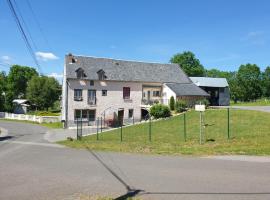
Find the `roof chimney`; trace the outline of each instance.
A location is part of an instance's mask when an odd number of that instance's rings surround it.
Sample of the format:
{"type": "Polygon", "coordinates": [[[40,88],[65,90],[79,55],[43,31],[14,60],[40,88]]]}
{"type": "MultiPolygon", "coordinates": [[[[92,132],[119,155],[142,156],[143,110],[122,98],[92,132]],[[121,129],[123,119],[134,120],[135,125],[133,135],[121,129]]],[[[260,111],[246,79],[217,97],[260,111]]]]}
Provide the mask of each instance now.
{"type": "Polygon", "coordinates": [[[71,64],[76,63],[77,60],[76,60],[72,54],[73,53],[69,53],[68,56],[68,63],[71,64]]]}

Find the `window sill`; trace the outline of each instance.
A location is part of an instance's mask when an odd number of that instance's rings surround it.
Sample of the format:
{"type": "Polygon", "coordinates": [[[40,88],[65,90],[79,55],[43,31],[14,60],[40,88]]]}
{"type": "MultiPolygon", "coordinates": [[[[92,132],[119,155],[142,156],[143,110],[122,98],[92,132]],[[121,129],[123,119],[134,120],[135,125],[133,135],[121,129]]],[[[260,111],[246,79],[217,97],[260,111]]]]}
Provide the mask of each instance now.
{"type": "Polygon", "coordinates": [[[132,99],[123,99],[125,103],[126,102],[132,102],[132,99]]]}
{"type": "Polygon", "coordinates": [[[74,99],[74,101],[83,101],[83,99],[74,99]]]}

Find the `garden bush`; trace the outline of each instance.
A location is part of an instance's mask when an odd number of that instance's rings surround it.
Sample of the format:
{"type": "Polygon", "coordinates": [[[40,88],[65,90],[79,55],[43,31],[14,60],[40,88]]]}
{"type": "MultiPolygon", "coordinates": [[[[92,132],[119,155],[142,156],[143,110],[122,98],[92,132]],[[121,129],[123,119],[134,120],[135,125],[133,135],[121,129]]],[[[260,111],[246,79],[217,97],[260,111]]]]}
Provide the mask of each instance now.
{"type": "Polygon", "coordinates": [[[171,116],[170,110],[168,106],[160,104],[156,104],[154,105],[150,108],[150,112],[151,116],[152,116],[156,119],[161,118],[165,118],[171,116]]]}
{"type": "Polygon", "coordinates": [[[177,100],[175,104],[175,109],[177,113],[179,113],[185,111],[186,111],[187,107],[187,103],[185,101],[181,100],[177,100]]]}
{"type": "Polygon", "coordinates": [[[175,100],[173,96],[171,96],[170,99],[169,103],[170,109],[171,110],[175,110],[175,100]]]}
{"type": "Polygon", "coordinates": [[[205,99],[198,100],[197,99],[196,104],[201,104],[207,106],[205,107],[209,107],[210,103],[208,99],[204,98],[205,99]]]}

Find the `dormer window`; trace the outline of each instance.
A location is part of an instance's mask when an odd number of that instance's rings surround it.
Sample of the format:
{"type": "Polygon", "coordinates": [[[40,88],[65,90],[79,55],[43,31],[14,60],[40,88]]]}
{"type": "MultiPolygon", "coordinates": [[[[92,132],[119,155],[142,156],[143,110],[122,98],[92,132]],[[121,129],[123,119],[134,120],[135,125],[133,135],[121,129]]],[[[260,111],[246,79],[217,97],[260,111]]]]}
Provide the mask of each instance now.
{"type": "Polygon", "coordinates": [[[97,72],[98,76],[98,79],[101,80],[105,80],[107,78],[104,71],[102,69],[97,72]]]}
{"type": "Polygon", "coordinates": [[[76,75],[78,79],[81,79],[86,77],[86,76],[83,69],[80,68],[76,70],[76,75]]]}

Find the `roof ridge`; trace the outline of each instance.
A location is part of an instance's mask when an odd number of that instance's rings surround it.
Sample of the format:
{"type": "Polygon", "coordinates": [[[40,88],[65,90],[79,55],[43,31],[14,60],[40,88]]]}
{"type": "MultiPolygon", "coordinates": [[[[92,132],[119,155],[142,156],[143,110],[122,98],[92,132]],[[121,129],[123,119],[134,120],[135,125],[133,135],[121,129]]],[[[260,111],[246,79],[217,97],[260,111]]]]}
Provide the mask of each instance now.
{"type": "Polygon", "coordinates": [[[178,65],[174,63],[165,63],[150,61],[152,62],[144,61],[133,60],[123,59],[114,58],[104,57],[92,56],[80,55],[76,55],[72,54],[73,56],[78,57],[90,58],[101,59],[113,60],[117,61],[130,62],[144,63],[153,64],[168,65],[178,65]]]}

